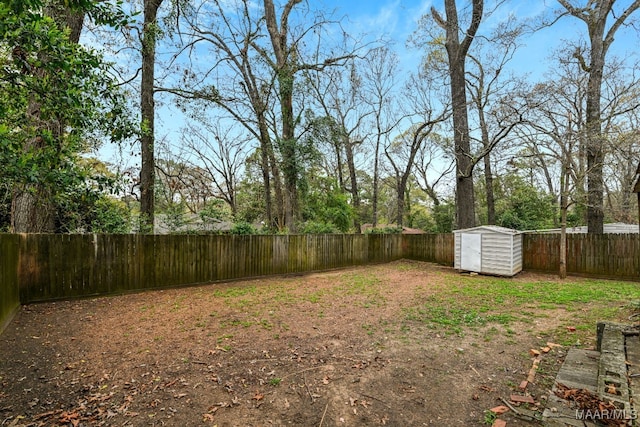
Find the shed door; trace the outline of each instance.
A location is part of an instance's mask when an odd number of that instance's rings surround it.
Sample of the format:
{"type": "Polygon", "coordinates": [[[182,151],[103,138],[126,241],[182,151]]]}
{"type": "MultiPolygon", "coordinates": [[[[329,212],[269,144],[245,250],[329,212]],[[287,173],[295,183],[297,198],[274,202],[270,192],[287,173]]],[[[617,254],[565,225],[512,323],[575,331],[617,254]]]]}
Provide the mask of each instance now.
{"type": "Polygon", "coordinates": [[[461,269],[469,271],[480,272],[481,270],[481,250],[482,234],[461,234],[461,269]]]}

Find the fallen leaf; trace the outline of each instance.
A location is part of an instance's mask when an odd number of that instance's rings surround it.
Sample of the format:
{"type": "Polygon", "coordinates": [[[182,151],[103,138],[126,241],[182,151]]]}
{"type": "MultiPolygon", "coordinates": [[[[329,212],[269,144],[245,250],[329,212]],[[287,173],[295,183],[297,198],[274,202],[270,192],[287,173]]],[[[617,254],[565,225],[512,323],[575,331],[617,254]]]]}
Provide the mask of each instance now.
{"type": "Polygon", "coordinates": [[[213,415],[209,413],[205,413],[204,415],[203,413],[203,422],[210,421],[214,421],[214,417],[213,415]]]}
{"type": "Polygon", "coordinates": [[[349,398],[349,400],[350,406],[354,406],[357,401],[357,399],[351,398],[349,398]]]}
{"type": "Polygon", "coordinates": [[[330,377],[326,376],[325,376],[322,381],[324,385],[325,383],[325,385],[328,384],[329,384],[329,381],[330,377]]]}
{"type": "Polygon", "coordinates": [[[258,400],[262,400],[264,397],[264,395],[260,393],[257,390],[253,398],[253,399],[258,400]]]}

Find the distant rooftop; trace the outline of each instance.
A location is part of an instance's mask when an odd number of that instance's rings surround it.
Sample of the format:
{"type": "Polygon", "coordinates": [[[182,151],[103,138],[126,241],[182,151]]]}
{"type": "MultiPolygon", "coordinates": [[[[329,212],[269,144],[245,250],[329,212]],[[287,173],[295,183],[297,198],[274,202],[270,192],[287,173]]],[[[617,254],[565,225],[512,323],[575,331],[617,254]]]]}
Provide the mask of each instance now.
{"type": "MultiPolygon", "coordinates": [[[[604,234],[621,234],[638,233],[640,232],[638,224],[612,223],[608,224],[604,224],[604,234]]],[[[586,233],[588,232],[588,226],[578,226],[576,227],[567,227],[566,232],[571,234],[586,233]]],[[[558,233],[562,230],[559,227],[554,229],[540,230],[529,230],[526,232],[545,233],[558,233]]]]}

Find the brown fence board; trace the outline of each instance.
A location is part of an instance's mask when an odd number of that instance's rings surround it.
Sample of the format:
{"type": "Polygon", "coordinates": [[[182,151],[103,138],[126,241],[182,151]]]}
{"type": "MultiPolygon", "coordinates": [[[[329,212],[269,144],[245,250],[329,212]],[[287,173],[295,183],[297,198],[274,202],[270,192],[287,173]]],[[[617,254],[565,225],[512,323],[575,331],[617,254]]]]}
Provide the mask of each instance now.
{"type": "MultiPolygon", "coordinates": [[[[284,235],[266,236],[258,235],[240,236],[200,235],[0,235],[1,249],[5,252],[12,248],[11,255],[3,255],[0,264],[0,278],[12,273],[9,264],[16,264],[20,298],[22,303],[85,296],[114,294],[141,290],[253,277],[324,270],[359,265],[388,262],[403,258],[453,265],[454,238],[452,234],[390,235],[284,235]]],[[[611,278],[640,280],[640,237],[636,235],[567,235],[568,273],[611,278]]],[[[557,273],[559,262],[559,234],[525,234],[523,238],[523,269],[557,273]]],[[[0,296],[4,297],[8,285],[0,282],[0,296]]]]}
{"type": "MultiPolygon", "coordinates": [[[[640,236],[636,234],[605,234],[601,235],[579,234],[567,234],[567,273],[595,277],[612,278],[630,280],[640,280],[640,236]]],[[[524,234],[523,239],[523,269],[555,273],[559,271],[560,249],[560,234],[524,234]]]]}
{"type": "Polygon", "coordinates": [[[20,235],[0,234],[0,334],[11,320],[17,311],[20,305],[20,299],[18,269],[18,259],[20,248],[20,235]]]}

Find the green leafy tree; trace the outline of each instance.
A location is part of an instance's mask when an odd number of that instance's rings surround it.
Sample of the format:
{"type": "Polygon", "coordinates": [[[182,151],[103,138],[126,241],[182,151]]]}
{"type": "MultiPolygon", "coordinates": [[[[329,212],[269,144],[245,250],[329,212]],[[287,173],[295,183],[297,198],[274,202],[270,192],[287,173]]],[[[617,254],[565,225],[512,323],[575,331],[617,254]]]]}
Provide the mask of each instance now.
{"type": "Polygon", "coordinates": [[[43,2],[35,0],[23,2],[5,0],[0,3],[0,52],[4,52],[0,57],[0,179],[10,185],[12,198],[10,230],[17,232],[43,232],[62,231],[56,228],[57,209],[60,205],[59,200],[75,189],[84,175],[77,165],[78,154],[87,149],[89,142],[107,137],[115,141],[130,136],[134,128],[125,112],[124,98],[116,88],[106,65],[95,51],[80,46],[76,43],[85,13],[96,22],[119,25],[126,21],[117,4],[115,11],[105,2],[82,0],[59,2],[43,2]]]}
{"type": "MultiPolygon", "coordinates": [[[[511,173],[498,178],[498,184],[496,188],[496,224],[505,227],[520,230],[547,229],[553,226],[556,207],[554,197],[544,192],[517,174],[511,173]]],[[[478,202],[482,205],[487,202],[483,197],[479,197],[478,202]]],[[[486,223],[487,218],[481,217],[481,222],[486,223]]],[[[478,191],[479,196],[487,192],[478,191]]]]}
{"type": "Polygon", "coordinates": [[[239,222],[234,224],[231,228],[230,233],[236,235],[248,235],[257,234],[257,231],[253,225],[249,223],[245,222],[239,222]]]}
{"type": "Polygon", "coordinates": [[[322,224],[326,225],[325,232],[330,232],[327,230],[336,230],[342,232],[347,232],[350,228],[353,222],[353,209],[349,203],[348,196],[344,193],[335,179],[326,177],[320,178],[316,177],[304,194],[304,202],[303,221],[301,230],[308,229],[306,230],[318,229],[317,225],[322,224]],[[310,223],[315,223],[307,227],[304,225],[310,223]]]}

